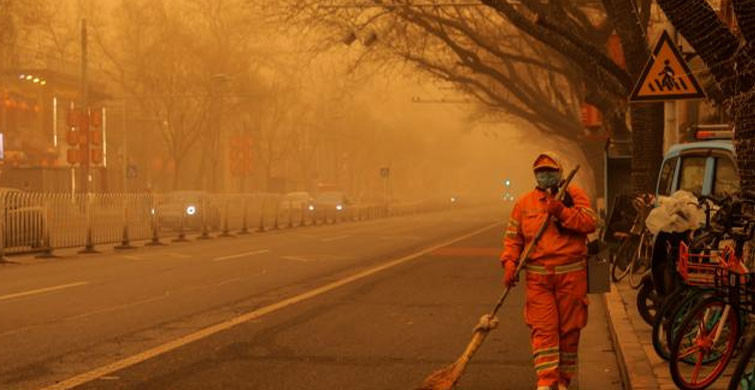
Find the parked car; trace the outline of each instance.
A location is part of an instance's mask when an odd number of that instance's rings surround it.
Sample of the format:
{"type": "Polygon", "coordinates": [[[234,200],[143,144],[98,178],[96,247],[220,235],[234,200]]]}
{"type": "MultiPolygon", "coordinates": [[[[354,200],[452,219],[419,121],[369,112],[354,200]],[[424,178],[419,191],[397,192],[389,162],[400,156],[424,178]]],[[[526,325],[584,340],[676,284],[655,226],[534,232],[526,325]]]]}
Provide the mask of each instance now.
{"type": "Polygon", "coordinates": [[[41,248],[44,244],[45,221],[44,218],[44,207],[20,190],[13,188],[0,188],[0,197],[3,201],[4,207],[4,222],[3,243],[6,248],[19,247],[41,248]]]}
{"type": "Polygon", "coordinates": [[[739,176],[736,163],[734,146],[731,138],[733,133],[729,131],[698,131],[696,135],[698,141],[678,144],[671,147],[664,157],[657,183],[656,195],[667,196],[679,190],[686,190],[696,195],[717,196],[739,192],[739,176]]]}
{"type": "Polygon", "coordinates": [[[152,211],[156,216],[159,226],[163,228],[178,230],[182,227],[187,230],[200,230],[205,222],[211,230],[220,227],[220,210],[205,191],[177,191],[168,193],[158,199],[157,203],[152,211]]]}

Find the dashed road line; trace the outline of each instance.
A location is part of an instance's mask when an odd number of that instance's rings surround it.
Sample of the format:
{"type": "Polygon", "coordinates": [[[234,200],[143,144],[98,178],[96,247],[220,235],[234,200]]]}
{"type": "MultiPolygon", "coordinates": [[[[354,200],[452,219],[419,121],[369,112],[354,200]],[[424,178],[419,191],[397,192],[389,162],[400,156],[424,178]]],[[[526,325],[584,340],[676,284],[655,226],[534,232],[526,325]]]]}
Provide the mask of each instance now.
{"type": "Polygon", "coordinates": [[[337,236],[321,239],[321,242],[331,242],[345,239],[351,237],[351,235],[341,235],[337,236]]]}
{"type": "Polygon", "coordinates": [[[422,237],[415,235],[395,235],[391,236],[383,236],[377,237],[381,240],[386,240],[384,241],[391,240],[420,240],[422,237]]]}
{"type": "Polygon", "coordinates": [[[0,301],[40,294],[69,288],[81,286],[89,284],[89,282],[84,281],[78,282],[61,285],[54,286],[32,290],[16,293],[4,295],[0,296],[0,301]]]}
{"type": "Polygon", "coordinates": [[[289,260],[299,262],[311,262],[316,260],[308,258],[307,258],[299,256],[282,256],[281,258],[285,260],[289,260]]]}
{"type": "Polygon", "coordinates": [[[313,298],[372,275],[418,258],[442,248],[475,236],[496,227],[500,226],[500,223],[496,223],[420,251],[385,263],[303,293],[294,296],[225,321],[144,351],[62,381],[44,388],[41,390],[68,390],[103,377],[179,348],[193,342],[197,341],[279,310],[313,298]]]}
{"type": "Polygon", "coordinates": [[[270,250],[268,249],[261,249],[263,250],[259,250],[248,252],[232,255],[217,257],[211,260],[216,262],[234,259],[254,256],[270,252],[270,250]]]}

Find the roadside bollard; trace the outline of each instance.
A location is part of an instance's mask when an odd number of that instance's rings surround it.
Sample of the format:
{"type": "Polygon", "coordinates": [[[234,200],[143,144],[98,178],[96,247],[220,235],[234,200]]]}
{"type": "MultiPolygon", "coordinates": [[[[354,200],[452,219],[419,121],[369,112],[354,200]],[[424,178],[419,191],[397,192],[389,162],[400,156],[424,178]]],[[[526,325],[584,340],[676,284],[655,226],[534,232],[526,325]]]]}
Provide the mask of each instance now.
{"type": "Polygon", "coordinates": [[[289,200],[288,210],[289,216],[288,228],[290,229],[294,227],[293,220],[293,201],[289,200]]]}
{"type": "Polygon", "coordinates": [[[265,208],[265,199],[264,194],[263,196],[260,208],[260,220],[258,232],[262,233],[266,231],[265,226],[264,214],[265,208]]]}
{"type": "Polygon", "coordinates": [[[85,209],[86,216],[87,222],[86,239],[86,243],[84,249],[78,252],[81,254],[94,254],[99,252],[95,250],[93,241],[92,222],[92,214],[91,210],[92,196],[91,194],[86,194],[85,209]]]}
{"type": "Polygon", "coordinates": [[[248,200],[246,196],[245,196],[241,199],[243,199],[243,204],[242,208],[243,212],[242,219],[242,228],[240,232],[237,234],[244,235],[249,234],[248,227],[247,215],[248,209],[248,204],[247,200],[248,200]]]}
{"type": "Polygon", "coordinates": [[[224,202],[223,223],[223,229],[222,234],[219,235],[219,237],[233,237],[229,230],[229,222],[228,218],[229,210],[228,204],[229,202],[227,197],[224,197],[224,202]]]}
{"type": "Polygon", "coordinates": [[[120,250],[126,250],[135,249],[135,247],[130,244],[129,232],[128,225],[128,214],[127,199],[124,199],[123,204],[123,220],[122,237],[122,241],[120,245],[114,247],[115,249],[120,250]]]}
{"type": "Polygon", "coordinates": [[[207,216],[207,210],[209,210],[207,202],[206,196],[202,196],[201,202],[201,206],[202,218],[201,216],[202,231],[198,239],[203,240],[211,239],[212,238],[209,234],[207,216]]]}
{"type": "Polygon", "coordinates": [[[280,230],[279,224],[280,214],[280,201],[276,201],[275,208],[275,215],[274,224],[272,228],[272,230],[280,230]]]}
{"type": "Polygon", "coordinates": [[[159,234],[159,228],[158,211],[155,204],[153,195],[150,203],[151,209],[150,207],[151,223],[151,240],[145,246],[160,246],[165,245],[160,241],[159,234]]]}
{"type": "Polygon", "coordinates": [[[187,242],[185,230],[187,219],[187,205],[183,203],[182,212],[182,216],[179,222],[179,229],[178,236],[171,241],[173,242],[187,242]]]}
{"type": "Polygon", "coordinates": [[[6,235],[7,229],[6,225],[7,217],[7,192],[0,198],[1,202],[0,207],[2,207],[1,217],[0,224],[0,263],[9,263],[5,257],[6,235]]]}
{"type": "Polygon", "coordinates": [[[43,231],[42,244],[43,248],[41,253],[36,256],[36,258],[44,259],[48,259],[57,258],[58,256],[54,255],[51,242],[51,231],[49,223],[50,219],[49,215],[50,211],[49,205],[46,202],[43,208],[44,210],[42,217],[43,231]]]}

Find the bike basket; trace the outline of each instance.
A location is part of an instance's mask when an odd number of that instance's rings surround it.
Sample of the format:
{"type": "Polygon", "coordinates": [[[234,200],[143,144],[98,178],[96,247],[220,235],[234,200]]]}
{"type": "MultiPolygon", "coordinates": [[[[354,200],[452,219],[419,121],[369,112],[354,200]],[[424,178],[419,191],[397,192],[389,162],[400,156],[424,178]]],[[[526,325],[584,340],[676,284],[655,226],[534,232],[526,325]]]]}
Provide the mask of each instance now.
{"type": "Polygon", "coordinates": [[[715,290],[716,294],[726,300],[729,304],[751,313],[755,313],[755,274],[751,273],[740,273],[732,270],[726,267],[717,267],[715,271],[715,290]]]}
{"type": "Polygon", "coordinates": [[[686,285],[690,285],[708,287],[713,286],[717,266],[719,261],[717,252],[719,251],[708,249],[698,252],[690,252],[689,247],[683,240],[679,245],[678,253],[677,270],[686,285]]]}

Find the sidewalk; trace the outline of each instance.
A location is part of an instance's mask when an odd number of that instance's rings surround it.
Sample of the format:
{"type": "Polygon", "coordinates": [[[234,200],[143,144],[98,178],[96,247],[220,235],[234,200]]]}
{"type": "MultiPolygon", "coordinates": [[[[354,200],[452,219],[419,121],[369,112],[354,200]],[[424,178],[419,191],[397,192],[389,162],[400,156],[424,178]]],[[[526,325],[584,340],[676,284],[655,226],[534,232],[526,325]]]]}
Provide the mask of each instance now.
{"type": "MultiPolygon", "coordinates": [[[[672,390],[677,389],[670,376],[668,363],[657,355],[654,350],[651,337],[652,327],[643,321],[636,307],[637,291],[631,288],[625,280],[620,283],[612,285],[612,291],[604,296],[605,298],[620,366],[628,390],[672,390]]],[[[727,389],[730,374],[736,365],[736,356],[729,364],[725,373],[713,386],[709,387],[710,390],[722,390],[727,389]]]]}

